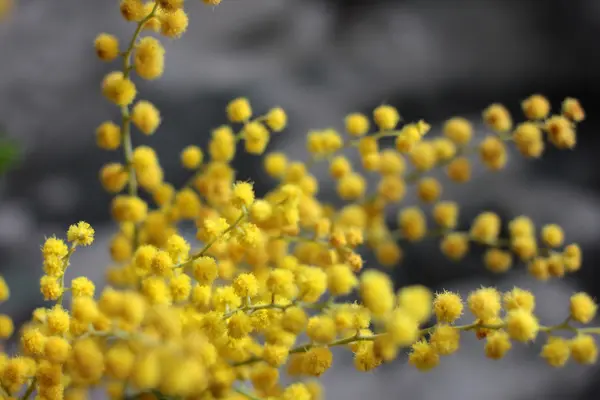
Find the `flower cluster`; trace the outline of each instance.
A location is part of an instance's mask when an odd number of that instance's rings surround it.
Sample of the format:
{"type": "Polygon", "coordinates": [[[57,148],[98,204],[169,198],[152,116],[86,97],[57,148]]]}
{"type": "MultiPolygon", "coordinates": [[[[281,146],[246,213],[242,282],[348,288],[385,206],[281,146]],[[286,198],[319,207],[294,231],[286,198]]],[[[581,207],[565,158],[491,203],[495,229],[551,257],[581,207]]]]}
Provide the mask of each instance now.
{"type": "MultiPolygon", "coordinates": [[[[287,114],[279,106],[257,115],[246,97],[232,100],[224,110],[229,123],[213,129],[207,148],[190,145],[181,151],[181,164],[191,175],[185,186],[177,188],[166,182],[157,153],[148,146],[133,144],[136,133],[152,136],[162,123],[158,107],[139,97],[134,77],[152,81],[163,75],[165,50],[160,40],[145,33],[154,32],[168,38],[180,38],[189,24],[183,0],[121,0],[121,16],[136,26],[134,36],[123,48],[116,37],[105,32],[95,38],[95,52],[102,61],[122,60],[122,68],[106,73],[100,91],[120,112],[120,122],[102,121],[95,133],[100,149],[122,152],[123,158],[102,166],[99,176],[102,186],[115,196],[109,208],[119,228],[110,241],[109,286],[96,293],[94,283],[84,276],[64,280],[73,253],[94,242],[94,229],[84,221],[69,227],[65,238],[49,237],[41,248],[43,260],[40,290],[49,306],[34,310],[32,317],[18,332],[20,351],[17,355],[0,354],[0,398],[41,399],[86,399],[90,390],[103,387],[110,399],[226,399],[319,400],[323,395],[317,379],[332,366],[334,346],[353,352],[355,369],[368,372],[408,351],[409,363],[424,371],[439,365],[440,359],[459,350],[461,335],[473,334],[485,341],[485,356],[499,360],[518,342],[530,342],[543,335],[542,359],[558,368],[570,359],[586,365],[597,361],[598,351],[593,337],[600,329],[586,326],[596,316],[597,304],[585,292],[572,295],[560,325],[544,326],[535,315],[535,295],[522,287],[503,293],[490,286],[476,289],[464,300],[455,292],[434,293],[419,284],[396,290],[388,275],[379,268],[363,268],[362,254],[373,252],[379,266],[390,268],[402,263],[402,246],[428,239],[439,240],[442,253],[455,262],[463,258],[472,246],[485,246],[483,265],[494,273],[504,272],[520,261],[534,277],[544,280],[577,271],[583,262],[579,245],[566,242],[563,230],[553,223],[537,228],[525,215],[506,222],[489,210],[478,215],[466,229],[459,229],[459,205],[443,198],[443,184],[428,173],[443,167],[452,185],[469,182],[474,155],[492,172],[505,167],[511,145],[525,158],[540,158],[548,143],[559,149],[572,149],[576,143],[576,125],[586,117],[578,101],[568,97],[556,115],[545,97],[535,94],[521,103],[525,121],[515,125],[510,112],[499,103],[488,106],[482,116],[491,133],[476,143],[471,122],[458,116],[445,121],[441,136],[430,137],[430,125],[423,121],[403,122],[397,109],[387,103],[374,109],[371,117],[355,112],[345,118],[345,132],[329,129],[308,132],[309,161],[296,161],[279,152],[266,152],[271,136],[286,130],[287,114]],[[257,195],[251,182],[237,180],[230,164],[238,151],[263,157],[263,169],[277,182],[269,192],[257,195]],[[342,206],[337,208],[319,200],[319,182],[310,170],[315,163],[326,163],[342,206]],[[410,187],[415,185],[420,205],[399,208],[395,224],[386,222],[386,210],[401,203],[410,187]],[[182,236],[179,227],[185,221],[196,224],[196,241],[182,236]],[[354,165],[346,152],[358,151],[360,164],[354,165]],[[470,316],[468,325],[456,324],[465,313],[470,316]],[[291,384],[284,384],[283,374],[293,378],[291,384]]],[[[14,333],[13,321],[0,314],[0,338],[7,339],[14,333]]],[[[8,286],[0,277],[0,302],[9,298],[8,286]]],[[[214,7],[220,0],[204,0],[214,7]]]]}

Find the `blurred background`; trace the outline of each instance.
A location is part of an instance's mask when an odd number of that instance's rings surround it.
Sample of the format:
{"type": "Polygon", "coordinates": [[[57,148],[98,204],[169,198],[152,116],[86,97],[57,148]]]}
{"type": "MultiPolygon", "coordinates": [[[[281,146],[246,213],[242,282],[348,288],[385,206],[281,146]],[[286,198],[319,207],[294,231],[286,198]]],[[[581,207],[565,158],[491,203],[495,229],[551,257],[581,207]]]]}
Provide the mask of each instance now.
{"type": "MultiPolygon", "coordinates": [[[[567,279],[541,284],[526,276],[521,265],[501,277],[487,274],[478,255],[457,265],[443,259],[434,241],[406,249],[404,263],[393,272],[397,286],[421,283],[436,290],[447,289],[466,292],[483,284],[505,289],[520,286],[536,292],[539,318],[546,324],[559,323],[568,314],[568,298],[574,291],[585,290],[597,297],[600,292],[600,274],[595,269],[600,256],[600,171],[597,103],[600,96],[600,0],[224,0],[219,8],[207,8],[199,1],[187,0],[191,27],[181,40],[166,42],[166,70],[162,80],[138,83],[141,95],[157,104],[165,120],[157,134],[150,138],[135,135],[134,140],[157,148],[168,180],[179,185],[189,176],[179,167],[179,151],[188,144],[205,145],[211,129],[225,122],[224,106],[234,97],[248,96],[259,114],[278,104],[289,112],[290,128],[273,138],[269,149],[282,149],[296,159],[305,156],[304,136],[309,129],[341,128],[344,115],[352,111],[368,112],[383,102],[397,106],[407,121],[428,120],[436,135],[445,119],[458,114],[477,122],[480,136],[485,132],[479,121],[482,109],[493,102],[504,102],[520,120],[519,102],[533,93],[543,93],[557,109],[565,96],[580,98],[589,115],[580,129],[576,153],[550,149],[538,161],[525,161],[512,152],[509,167],[496,175],[478,169],[467,186],[446,185],[443,198],[463,203],[462,223],[467,224],[480,210],[496,210],[504,219],[529,214],[537,224],[558,223],[564,227],[568,241],[581,243],[584,251],[583,271],[567,279]]],[[[47,235],[64,233],[70,224],[85,218],[97,229],[97,245],[77,253],[72,262],[77,272],[102,282],[104,269],[110,261],[106,247],[114,228],[108,212],[110,196],[103,192],[96,176],[102,164],[118,156],[95,148],[94,129],[103,120],[117,117],[115,110],[100,96],[100,80],[112,68],[95,59],[92,43],[98,32],[110,32],[124,39],[132,35],[132,27],[120,18],[116,1],[47,0],[21,0],[0,26],[0,272],[12,288],[12,299],[0,309],[21,323],[33,309],[43,303],[36,284],[42,268],[39,247],[47,235]]],[[[354,373],[350,354],[342,354],[324,378],[329,399],[475,399],[597,399],[600,395],[599,368],[571,365],[555,371],[538,359],[540,345],[516,346],[507,358],[497,363],[483,357],[483,343],[463,338],[461,352],[442,360],[440,367],[428,374],[418,373],[402,359],[368,374],[354,373]]],[[[242,156],[235,162],[263,188],[270,184],[257,157],[242,156]]],[[[325,173],[319,169],[322,199],[334,196],[325,173]]]]}

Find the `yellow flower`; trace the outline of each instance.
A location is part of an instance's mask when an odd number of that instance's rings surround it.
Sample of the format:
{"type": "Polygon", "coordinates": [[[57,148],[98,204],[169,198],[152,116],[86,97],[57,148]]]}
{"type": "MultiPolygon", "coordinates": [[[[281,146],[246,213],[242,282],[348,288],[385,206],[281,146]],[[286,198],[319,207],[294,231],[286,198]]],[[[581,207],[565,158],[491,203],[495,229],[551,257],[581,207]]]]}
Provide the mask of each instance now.
{"type": "Polygon", "coordinates": [[[588,323],[595,317],[598,307],[594,300],[586,293],[581,292],[573,295],[570,300],[570,310],[571,318],[577,321],[585,324],[588,323]]]}
{"type": "Polygon", "coordinates": [[[82,221],[74,225],[71,225],[68,230],[67,235],[68,240],[75,245],[88,246],[92,244],[94,237],[95,232],[91,225],[86,222],[82,221]]]}
{"type": "Polygon", "coordinates": [[[117,38],[113,35],[105,33],[100,33],[96,38],[94,43],[97,56],[104,61],[111,61],[115,59],[119,54],[119,43],[117,38]]]}

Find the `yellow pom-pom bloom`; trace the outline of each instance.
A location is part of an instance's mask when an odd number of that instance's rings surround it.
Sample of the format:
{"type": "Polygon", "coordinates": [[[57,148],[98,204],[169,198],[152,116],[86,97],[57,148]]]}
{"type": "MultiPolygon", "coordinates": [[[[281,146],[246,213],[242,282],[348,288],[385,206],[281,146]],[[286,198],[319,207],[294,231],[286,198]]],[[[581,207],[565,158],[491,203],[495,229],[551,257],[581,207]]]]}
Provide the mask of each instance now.
{"type": "Polygon", "coordinates": [[[248,121],[252,116],[252,109],[248,98],[237,98],[231,101],[227,106],[226,110],[228,119],[232,122],[236,123],[240,123],[248,121]]]}
{"type": "Polygon", "coordinates": [[[582,122],[585,118],[585,112],[583,108],[578,100],[574,98],[566,98],[562,104],[562,112],[564,116],[575,122],[582,122]]]}
{"type": "Polygon", "coordinates": [[[67,234],[67,238],[73,245],[86,246],[91,245],[94,240],[94,236],[95,232],[91,225],[86,222],[82,221],[78,223],[69,227],[67,234]]]}
{"type": "Polygon", "coordinates": [[[396,108],[392,106],[388,105],[381,105],[374,110],[373,115],[374,120],[381,131],[394,129],[400,120],[400,116],[396,108]]]}
{"type": "Polygon", "coordinates": [[[529,291],[514,287],[514,289],[509,292],[505,293],[503,297],[503,302],[506,310],[511,311],[511,310],[522,309],[528,312],[532,313],[535,307],[535,298],[533,294],[529,291]]]}
{"type": "Polygon", "coordinates": [[[467,253],[469,249],[469,239],[467,235],[463,233],[454,232],[447,235],[443,238],[440,244],[440,248],[443,254],[451,260],[456,261],[461,260],[467,253]]]}
{"type": "Polygon", "coordinates": [[[100,33],[96,38],[94,44],[95,50],[97,55],[101,60],[106,61],[111,61],[118,57],[119,53],[119,43],[117,38],[113,35],[105,33],[100,33]]]}
{"type": "Polygon", "coordinates": [[[576,134],[572,122],[564,116],[552,116],[545,122],[544,129],[548,134],[550,140],[554,146],[560,149],[571,149],[575,147],[577,140],[576,134]]]}
{"type": "Polygon", "coordinates": [[[158,3],[161,8],[166,12],[172,12],[177,10],[183,7],[184,3],[184,0],[158,0],[158,3]]]}
{"type": "Polygon", "coordinates": [[[0,302],[3,302],[7,300],[10,296],[10,290],[4,278],[0,274],[0,302]]]}
{"type": "Polygon", "coordinates": [[[550,112],[550,103],[547,98],[539,94],[534,94],[528,98],[523,101],[521,105],[523,111],[526,117],[531,120],[540,120],[546,118],[550,112]]]}
{"type": "Polygon", "coordinates": [[[579,322],[584,323],[588,323],[595,317],[598,307],[594,300],[586,293],[581,292],[573,295],[570,299],[570,314],[573,319],[579,322]]]}
{"type": "Polygon", "coordinates": [[[404,287],[397,292],[397,304],[399,308],[410,315],[419,322],[424,322],[428,320],[432,313],[433,301],[433,294],[429,288],[421,285],[413,285],[404,287]]]}
{"type": "Polygon", "coordinates": [[[122,164],[118,163],[111,163],[104,165],[100,171],[100,180],[102,185],[104,189],[111,193],[117,193],[123,190],[128,181],[129,176],[126,168],[122,164]]]}
{"type": "Polygon", "coordinates": [[[71,280],[71,292],[73,297],[94,297],[95,286],[93,282],[86,277],[79,277],[71,280]]]}
{"type": "Polygon", "coordinates": [[[283,109],[279,107],[275,107],[268,111],[265,117],[265,122],[269,128],[274,132],[280,132],[286,128],[287,124],[287,114],[283,109]]]}
{"type": "Polygon", "coordinates": [[[333,360],[333,356],[331,351],[326,347],[315,347],[306,353],[303,358],[303,371],[307,374],[317,377],[321,376],[324,373],[331,367],[333,360]]]}
{"type": "Polygon", "coordinates": [[[479,151],[480,157],[484,165],[491,170],[496,171],[504,168],[507,162],[507,151],[504,142],[495,136],[487,136],[479,146],[479,151]]]}
{"type": "Polygon", "coordinates": [[[331,294],[335,296],[341,296],[350,294],[354,288],[358,285],[358,280],[350,267],[344,264],[337,264],[326,269],[328,281],[328,288],[331,294]]]}
{"type": "Polygon", "coordinates": [[[553,248],[558,247],[562,245],[564,241],[564,235],[563,231],[561,227],[555,224],[545,225],[542,229],[541,234],[543,242],[549,247],[553,248]]]}
{"type": "Polygon", "coordinates": [[[446,170],[448,177],[453,181],[459,183],[465,183],[471,179],[471,164],[468,158],[464,157],[458,157],[453,160],[448,166],[446,170]]]}
{"type": "Polygon", "coordinates": [[[288,160],[285,154],[277,152],[266,154],[264,161],[264,167],[266,172],[272,177],[276,178],[280,178],[284,176],[286,172],[288,160]]]}
{"type": "Polygon", "coordinates": [[[202,150],[198,147],[193,145],[187,147],[182,151],[181,156],[181,162],[184,168],[192,170],[196,169],[202,164],[203,158],[203,154],[202,150]]]}
{"type": "Polygon", "coordinates": [[[445,201],[436,204],[433,210],[433,217],[435,221],[439,226],[443,228],[452,229],[456,227],[458,220],[459,209],[457,204],[454,202],[445,201]]]}
{"type": "Polygon", "coordinates": [[[488,358],[495,359],[499,359],[503,358],[506,353],[512,348],[512,345],[509,336],[506,332],[502,331],[492,331],[486,338],[485,353],[488,358]]]}
{"type": "Polygon", "coordinates": [[[108,121],[101,124],[96,130],[96,142],[99,147],[106,150],[114,150],[119,148],[121,144],[121,132],[120,127],[112,122],[108,121]]]}
{"type": "Polygon", "coordinates": [[[404,237],[410,241],[418,241],[424,238],[427,232],[426,220],[423,212],[418,207],[408,207],[400,212],[398,218],[400,228],[404,237]]]}
{"type": "Polygon", "coordinates": [[[475,240],[482,243],[493,243],[497,240],[501,226],[501,221],[497,214],[490,212],[485,212],[478,215],[471,226],[470,233],[471,237],[475,240]]]}
{"type": "Polygon", "coordinates": [[[8,315],[0,314],[0,339],[8,339],[12,334],[14,330],[14,325],[12,320],[8,315]]]}
{"type": "Polygon", "coordinates": [[[464,145],[468,144],[471,140],[473,132],[473,128],[470,122],[464,118],[458,117],[454,117],[445,122],[443,129],[443,134],[449,139],[453,142],[458,145],[464,145]]]}
{"type": "Polygon", "coordinates": [[[531,341],[535,339],[539,330],[539,324],[537,318],[530,312],[523,309],[510,310],[506,319],[506,328],[508,333],[512,339],[523,342],[531,341]]]}
{"type": "Polygon", "coordinates": [[[398,346],[407,346],[415,342],[419,336],[419,326],[418,321],[413,318],[408,314],[399,309],[391,313],[387,318],[385,325],[385,330],[394,344],[398,346]]]}
{"type": "Polygon", "coordinates": [[[590,335],[583,334],[579,334],[570,341],[570,348],[573,359],[577,362],[581,364],[596,364],[598,357],[598,350],[597,345],[594,338],[590,335]]]}
{"type": "Polygon", "coordinates": [[[144,13],[145,12],[144,5],[141,0],[122,0],[120,4],[120,10],[123,17],[128,21],[139,21],[145,16],[144,13]]]}
{"type": "Polygon", "coordinates": [[[441,355],[449,355],[454,353],[459,349],[460,341],[460,331],[453,327],[446,325],[437,325],[430,338],[430,343],[433,348],[441,355]]]}
{"type": "Polygon", "coordinates": [[[56,306],[47,312],[47,322],[49,331],[54,334],[62,334],[66,333],[69,329],[70,318],[69,313],[60,306],[56,306]]]}
{"type": "Polygon", "coordinates": [[[143,133],[147,135],[150,135],[154,133],[160,124],[161,120],[160,112],[158,110],[153,104],[142,99],[135,104],[132,110],[131,118],[134,125],[143,133]]]}
{"type": "Polygon", "coordinates": [[[394,306],[395,298],[393,291],[393,287],[392,283],[387,275],[378,271],[370,270],[365,272],[361,275],[359,291],[364,304],[376,317],[381,317],[391,310],[394,306]]]}
{"type": "Polygon", "coordinates": [[[549,337],[547,342],[543,347],[541,353],[542,358],[544,358],[548,364],[554,367],[561,367],[565,365],[568,360],[570,356],[570,346],[569,341],[563,338],[559,337],[549,337]]]}
{"type": "Polygon", "coordinates": [[[164,73],[164,58],[165,50],[160,42],[155,38],[148,36],[141,39],[135,46],[133,54],[133,65],[136,73],[144,79],[151,80],[158,78],[164,73]]]}
{"type": "Polygon", "coordinates": [[[71,346],[69,342],[65,339],[61,337],[55,336],[51,336],[45,341],[44,352],[44,356],[49,362],[56,364],[61,364],[66,362],[71,350],[71,346]]]}
{"type": "Polygon", "coordinates": [[[498,273],[502,273],[507,271],[511,268],[512,264],[512,256],[510,252],[502,250],[495,248],[487,250],[484,256],[484,262],[487,269],[493,272],[498,273]]]}
{"type": "Polygon", "coordinates": [[[451,323],[457,320],[463,314],[463,305],[461,297],[455,293],[446,291],[436,294],[433,303],[433,310],[439,322],[451,323]]]}
{"type": "Polygon", "coordinates": [[[486,108],[483,113],[483,118],[486,124],[491,128],[497,132],[505,132],[509,131],[512,127],[512,118],[509,112],[506,107],[500,104],[495,103],[486,108]]]}
{"type": "Polygon", "coordinates": [[[435,348],[430,344],[423,340],[412,345],[411,352],[409,355],[409,362],[413,365],[418,369],[422,371],[428,371],[436,367],[439,363],[439,355],[435,348]]]}
{"type": "Polygon", "coordinates": [[[161,34],[167,37],[172,38],[180,38],[187,29],[189,22],[188,17],[186,13],[183,9],[179,9],[171,13],[167,13],[161,16],[161,34]]]}
{"type": "Polygon", "coordinates": [[[494,288],[489,287],[487,288],[483,288],[473,291],[469,296],[467,301],[471,313],[477,318],[484,321],[492,319],[498,315],[501,309],[500,293],[494,288]]]}
{"type": "Polygon", "coordinates": [[[124,77],[123,73],[119,71],[115,72],[112,72],[107,75],[102,82],[102,93],[110,101],[119,106],[125,106],[132,103],[137,93],[135,84],[129,79],[124,77]]]}
{"type": "Polygon", "coordinates": [[[345,124],[346,130],[349,135],[356,137],[364,136],[369,130],[370,125],[369,120],[364,114],[358,113],[353,113],[346,116],[345,120],[345,124]]]}
{"type": "Polygon", "coordinates": [[[236,207],[243,208],[247,208],[251,206],[254,201],[255,197],[253,186],[251,183],[239,181],[234,184],[232,192],[232,202],[236,207]]]}

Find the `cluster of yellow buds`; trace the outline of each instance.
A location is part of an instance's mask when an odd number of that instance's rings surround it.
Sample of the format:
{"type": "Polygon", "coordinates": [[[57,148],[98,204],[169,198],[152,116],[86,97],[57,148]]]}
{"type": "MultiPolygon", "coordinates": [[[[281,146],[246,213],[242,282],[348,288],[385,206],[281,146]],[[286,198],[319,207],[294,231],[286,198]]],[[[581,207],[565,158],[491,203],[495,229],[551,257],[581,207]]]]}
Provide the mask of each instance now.
{"type": "MultiPolygon", "coordinates": [[[[521,103],[526,121],[513,127],[513,117],[503,105],[493,103],[482,114],[491,133],[474,145],[474,128],[466,118],[454,117],[444,123],[441,136],[429,137],[430,125],[423,121],[404,123],[397,109],[387,103],[374,108],[372,117],[354,112],[345,118],[345,133],[330,129],[310,132],[307,137],[308,162],[290,160],[283,152],[266,152],[271,136],[286,129],[287,113],[277,106],[257,116],[247,98],[233,99],[224,110],[229,123],[213,129],[206,150],[192,144],[181,151],[181,163],[191,176],[180,189],[166,182],[157,153],[148,146],[134,144],[135,134],[154,135],[161,123],[160,111],[150,101],[139,99],[134,77],[153,81],[163,75],[165,50],[158,38],[144,34],[148,31],[179,39],[189,26],[183,0],[121,0],[121,15],[136,26],[134,36],[123,49],[115,36],[105,33],[96,36],[95,54],[103,61],[122,60],[122,68],[108,73],[102,82],[101,92],[120,111],[120,122],[105,121],[96,129],[96,141],[101,150],[122,150],[123,159],[102,166],[99,176],[102,187],[115,195],[110,208],[118,229],[110,242],[109,286],[97,293],[94,283],[84,276],[64,280],[74,252],[94,242],[94,229],[83,221],[69,227],[65,239],[50,237],[43,243],[40,291],[49,305],[34,311],[31,320],[18,330],[19,354],[0,353],[0,399],[78,400],[101,388],[110,399],[257,400],[320,400],[324,395],[317,379],[333,365],[332,347],[342,347],[353,353],[357,371],[370,371],[408,351],[410,363],[422,371],[438,366],[440,358],[458,351],[461,335],[472,333],[486,341],[485,356],[500,359],[517,342],[530,342],[545,334],[541,357],[554,367],[563,366],[570,358],[585,365],[596,362],[598,353],[594,337],[600,328],[584,327],[596,316],[597,304],[585,293],[573,294],[561,324],[544,326],[535,315],[535,295],[520,287],[503,294],[492,287],[475,289],[464,302],[458,294],[446,291],[435,294],[420,284],[395,290],[392,280],[377,266],[392,268],[402,263],[402,245],[437,237],[443,254],[455,262],[465,257],[471,245],[486,246],[482,264],[495,273],[505,272],[518,260],[537,278],[561,277],[582,267],[581,249],[574,243],[566,245],[562,228],[552,223],[541,227],[539,236],[532,220],[522,215],[506,223],[508,237],[500,237],[503,223],[491,210],[478,215],[467,230],[459,230],[459,205],[443,198],[443,184],[427,172],[443,167],[452,183],[468,182],[474,153],[491,172],[502,169],[508,161],[507,147],[513,144],[524,157],[541,157],[547,141],[560,150],[576,145],[576,124],[586,117],[577,99],[566,98],[559,114],[552,115],[549,101],[537,94],[521,103]],[[252,182],[236,180],[236,171],[229,165],[239,150],[263,156],[263,168],[277,183],[268,193],[256,194],[252,182]],[[342,206],[336,207],[319,200],[319,182],[310,170],[314,163],[327,163],[342,206]],[[411,185],[415,185],[421,205],[400,208],[395,225],[386,223],[386,208],[401,203],[411,185]],[[196,224],[196,240],[184,237],[179,229],[185,221],[196,224]],[[362,254],[370,250],[379,264],[363,268],[362,254]],[[346,152],[357,149],[361,163],[354,166],[346,152]],[[466,310],[473,317],[467,325],[456,324],[466,310]],[[365,174],[374,174],[377,186],[369,190],[365,174]],[[572,337],[557,336],[562,330],[572,337]]],[[[0,339],[10,339],[15,328],[10,317],[0,314],[0,339]]],[[[0,303],[9,298],[8,284],[0,276],[0,303]]],[[[217,6],[221,0],[203,0],[208,5],[217,6]]]]}

